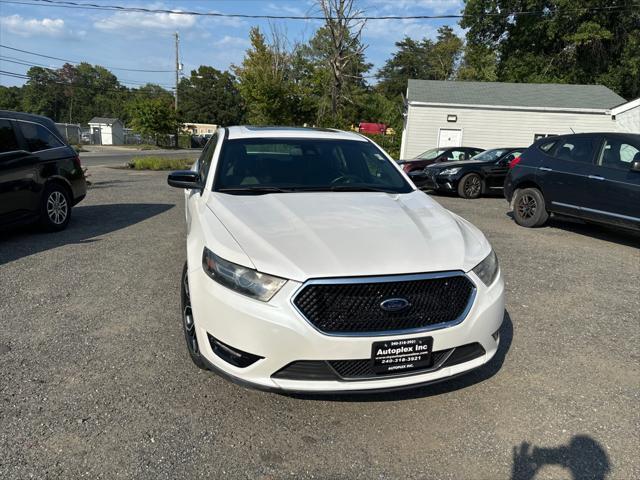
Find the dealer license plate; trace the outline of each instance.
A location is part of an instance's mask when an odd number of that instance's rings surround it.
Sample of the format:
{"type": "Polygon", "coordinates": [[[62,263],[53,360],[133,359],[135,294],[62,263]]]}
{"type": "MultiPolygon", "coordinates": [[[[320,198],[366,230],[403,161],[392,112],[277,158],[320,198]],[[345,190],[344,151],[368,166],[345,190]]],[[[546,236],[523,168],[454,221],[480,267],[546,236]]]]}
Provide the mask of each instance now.
{"type": "Polygon", "coordinates": [[[374,342],[372,346],[372,361],[374,371],[379,374],[390,373],[396,373],[429,367],[431,364],[431,358],[433,341],[433,337],[422,337],[420,338],[374,342]]]}

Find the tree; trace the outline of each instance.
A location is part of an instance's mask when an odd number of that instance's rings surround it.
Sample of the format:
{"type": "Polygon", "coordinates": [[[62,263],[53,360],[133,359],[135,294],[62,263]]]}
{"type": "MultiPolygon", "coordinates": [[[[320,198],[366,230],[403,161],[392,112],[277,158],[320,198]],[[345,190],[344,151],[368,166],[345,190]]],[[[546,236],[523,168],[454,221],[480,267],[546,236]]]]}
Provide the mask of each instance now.
{"type": "Polygon", "coordinates": [[[54,70],[40,67],[31,67],[27,72],[28,79],[23,88],[23,99],[22,106],[26,112],[43,115],[51,118],[56,121],[61,120],[61,115],[66,107],[66,100],[63,93],[63,89],[54,70]]]}
{"type": "Polygon", "coordinates": [[[253,27],[250,31],[251,46],[247,51],[241,65],[232,67],[238,79],[238,89],[246,106],[247,119],[249,123],[259,125],[290,125],[295,124],[297,106],[299,102],[296,85],[293,81],[292,62],[293,55],[286,47],[284,38],[276,29],[272,33],[272,41],[268,45],[265,37],[260,31],[258,27],[253,27]]]}
{"type": "Polygon", "coordinates": [[[178,87],[180,102],[179,114],[182,119],[189,122],[210,123],[221,125],[232,125],[244,123],[244,107],[234,76],[228,72],[222,72],[212,67],[206,66],[200,66],[197,70],[193,70],[190,77],[182,79],[178,87]]]}
{"type": "Polygon", "coordinates": [[[361,41],[362,31],[366,22],[360,18],[364,12],[356,8],[356,0],[318,0],[319,5],[325,17],[325,27],[319,31],[316,37],[326,36],[328,41],[322,45],[324,49],[315,48],[323,53],[324,60],[330,72],[330,87],[331,113],[336,121],[345,103],[352,102],[348,90],[345,95],[345,86],[348,82],[349,78],[353,78],[353,65],[359,62],[364,65],[364,51],[366,47],[361,41]]]}
{"type": "Polygon", "coordinates": [[[7,110],[18,111],[22,111],[22,99],[23,93],[21,87],[11,86],[13,87],[0,86],[0,109],[7,110]]]}
{"type": "Polygon", "coordinates": [[[142,98],[140,97],[130,102],[128,107],[130,118],[129,126],[136,132],[144,135],[153,136],[161,134],[174,134],[178,128],[178,123],[173,104],[158,98],[142,98]]]}
{"type": "Polygon", "coordinates": [[[397,97],[406,92],[408,79],[435,80],[450,80],[455,78],[463,48],[463,41],[447,26],[443,26],[438,29],[438,34],[435,41],[425,38],[419,41],[406,37],[395,44],[398,49],[379,71],[376,76],[380,79],[377,90],[391,98],[397,97]]]}
{"type": "Polygon", "coordinates": [[[627,98],[634,98],[640,95],[640,61],[638,53],[640,44],[640,13],[634,0],[622,0],[604,3],[600,0],[583,0],[577,3],[572,0],[491,0],[468,0],[465,5],[464,16],[460,23],[462,27],[467,29],[467,43],[496,53],[498,60],[496,74],[499,81],[532,82],[553,82],[586,84],[603,83],[627,98]],[[504,13],[521,10],[540,12],[535,15],[508,15],[504,13]],[[603,5],[617,8],[603,8],[603,5]]]}
{"type": "Polygon", "coordinates": [[[497,57],[494,51],[486,46],[467,43],[464,47],[463,58],[457,74],[457,79],[462,80],[487,81],[497,81],[497,57]]]}

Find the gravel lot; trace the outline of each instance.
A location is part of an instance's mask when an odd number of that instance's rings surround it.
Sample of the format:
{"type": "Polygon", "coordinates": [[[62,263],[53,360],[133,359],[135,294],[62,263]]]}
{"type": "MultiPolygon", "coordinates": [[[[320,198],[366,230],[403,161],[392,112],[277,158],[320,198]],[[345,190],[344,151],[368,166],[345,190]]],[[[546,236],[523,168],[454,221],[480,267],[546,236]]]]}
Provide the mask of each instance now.
{"type": "Polygon", "coordinates": [[[441,203],[479,226],[493,243],[507,281],[507,312],[500,352],[492,363],[471,374],[443,384],[403,393],[351,397],[301,398],[247,390],[194,367],[188,358],[180,326],[179,279],[185,255],[182,193],[167,186],[165,173],[137,172],[91,167],[93,185],[65,232],[47,235],[27,230],[0,235],[0,479],[51,478],[278,478],[447,479],[640,478],[640,354],[640,259],[640,237],[576,223],[554,222],[551,227],[535,230],[518,228],[506,213],[506,201],[495,197],[472,201],[436,196],[441,203]]]}

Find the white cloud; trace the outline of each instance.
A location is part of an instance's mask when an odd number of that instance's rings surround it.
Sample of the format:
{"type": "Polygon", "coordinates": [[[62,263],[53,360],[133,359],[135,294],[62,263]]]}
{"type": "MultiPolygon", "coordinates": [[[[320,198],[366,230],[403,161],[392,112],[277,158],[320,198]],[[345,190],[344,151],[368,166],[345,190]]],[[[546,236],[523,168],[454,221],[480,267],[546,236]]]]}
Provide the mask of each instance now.
{"type": "Polygon", "coordinates": [[[212,44],[216,47],[233,48],[240,48],[244,49],[246,48],[251,44],[247,38],[230,36],[226,35],[221,39],[216,41],[212,44]]]}
{"type": "MultiPolygon", "coordinates": [[[[386,12],[402,10],[402,14],[407,14],[407,10],[416,15],[432,15],[455,14],[459,13],[464,6],[463,0],[397,0],[390,2],[387,0],[369,0],[369,4],[379,7],[382,11],[386,12]]],[[[367,14],[374,14],[368,10],[367,14]]]]}
{"type": "Polygon", "coordinates": [[[65,23],[63,19],[58,19],[42,18],[44,19],[26,18],[15,14],[8,16],[0,17],[0,29],[4,30],[13,34],[25,37],[41,36],[60,37],[71,35],[71,31],[65,28],[65,23]]]}
{"type": "Polygon", "coordinates": [[[104,31],[127,30],[172,30],[189,28],[194,26],[196,22],[196,17],[190,15],[186,15],[174,13],[158,13],[128,12],[117,12],[108,17],[100,19],[94,22],[94,26],[99,29],[104,31]]]}

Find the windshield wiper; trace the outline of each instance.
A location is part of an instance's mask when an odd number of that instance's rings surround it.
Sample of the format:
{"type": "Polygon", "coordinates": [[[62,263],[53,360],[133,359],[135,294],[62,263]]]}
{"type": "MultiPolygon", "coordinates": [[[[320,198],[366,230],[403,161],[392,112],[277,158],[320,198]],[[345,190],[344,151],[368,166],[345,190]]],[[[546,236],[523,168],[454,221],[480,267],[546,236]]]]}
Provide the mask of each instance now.
{"type": "Polygon", "coordinates": [[[216,192],[231,194],[253,194],[257,195],[273,193],[288,193],[294,191],[290,189],[285,189],[276,187],[266,186],[248,186],[246,187],[234,187],[217,189],[216,192]]]}

